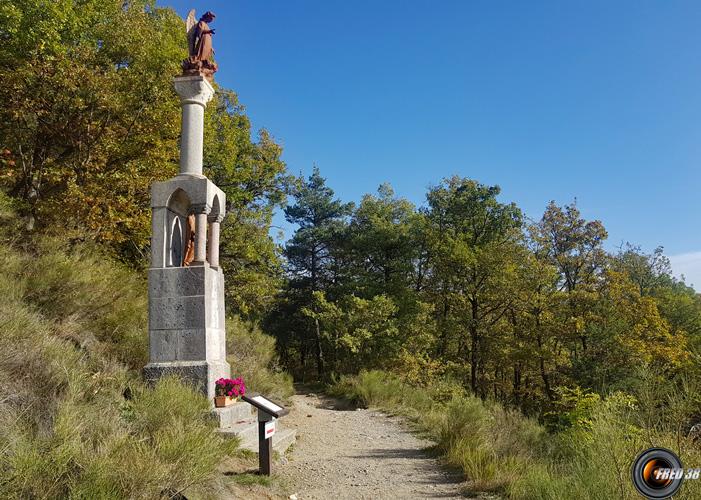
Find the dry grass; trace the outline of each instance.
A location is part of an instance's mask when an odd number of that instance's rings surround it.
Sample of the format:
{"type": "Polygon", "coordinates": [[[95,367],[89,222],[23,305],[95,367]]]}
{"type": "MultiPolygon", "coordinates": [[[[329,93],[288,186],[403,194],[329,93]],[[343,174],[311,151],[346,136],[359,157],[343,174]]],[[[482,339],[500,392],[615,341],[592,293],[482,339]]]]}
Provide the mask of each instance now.
{"type": "MultiPolygon", "coordinates": [[[[679,453],[683,463],[696,467],[701,466],[701,445],[674,433],[675,423],[659,421],[650,426],[643,417],[647,412],[643,403],[630,396],[618,393],[601,400],[592,410],[585,427],[575,427],[556,433],[549,433],[536,421],[496,403],[483,401],[458,388],[446,391],[445,387],[415,388],[388,373],[373,371],[342,379],[329,389],[334,395],[347,398],[359,404],[406,415],[415,423],[418,429],[432,438],[449,464],[460,468],[470,483],[472,492],[494,492],[509,498],[535,500],[639,498],[630,479],[630,468],[634,459],[641,450],[653,445],[667,447],[679,453]]],[[[701,498],[701,481],[687,481],[675,498],[689,499],[701,498]]],[[[682,401],[693,400],[698,394],[688,393],[677,398],[682,401]]]]}
{"type": "Polygon", "coordinates": [[[78,245],[70,246],[51,237],[11,241],[11,235],[20,234],[6,200],[0,198],[0,223],[4,237],[0,237],[0,380],[0,498],[161,498],[208,481],[216,475],[219,462],[235,450],[236,441],[220,438],[211,419],[208,400],[176,379],[164,379],[151,390],[143,385],[139,371],[145,361],[147,344],[145,287],[143,279],[99,253],[95,248],[78,245]]]}

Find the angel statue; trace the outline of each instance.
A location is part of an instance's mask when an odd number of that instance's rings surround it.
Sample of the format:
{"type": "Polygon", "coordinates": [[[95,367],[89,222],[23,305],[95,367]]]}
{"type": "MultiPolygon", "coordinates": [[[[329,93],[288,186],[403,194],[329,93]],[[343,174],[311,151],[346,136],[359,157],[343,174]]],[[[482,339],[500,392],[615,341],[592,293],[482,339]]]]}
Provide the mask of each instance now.
{"type": "Polygon", "coordinates": [[[212,59],[214,52],[212,45],[212,37],[216,31],[209,28],[208,23],[211,23],[216,17],[214,13],[210,11],[205,12],[200,18],[198,22],[195,21],[195,9],[191,9],[186,20],[186,28],[188,40],[189,58],[183,61],[183,75],[202,75],[211,80],[218,68],[216,64],[212,59]]]}

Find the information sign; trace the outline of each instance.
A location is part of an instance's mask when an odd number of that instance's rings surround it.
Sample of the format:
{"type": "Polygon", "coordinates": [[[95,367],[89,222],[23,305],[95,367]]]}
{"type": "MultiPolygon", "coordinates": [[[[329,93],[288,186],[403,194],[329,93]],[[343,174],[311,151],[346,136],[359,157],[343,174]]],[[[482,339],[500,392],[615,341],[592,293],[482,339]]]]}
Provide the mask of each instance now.
{"type": "Polygon", "coordinates": [[[257,408],[258,410],[276,418],[286,415],[290,412],[280,405],[260,394],[255,395],[246,395],[242,396],[243,400],[257,408]]]}
{"type": "Polygon", "coordinates": [[[271,475],[273,448],[272,446],[273,440],[272,438],[276,431],[276,418],[289,414],[289,411],[280,405],[260,394],[255,394],[242,396],[242,400],[257,408],[258,412],[259,463],[259,469],[261,474],[266,475],[271,475]]]}

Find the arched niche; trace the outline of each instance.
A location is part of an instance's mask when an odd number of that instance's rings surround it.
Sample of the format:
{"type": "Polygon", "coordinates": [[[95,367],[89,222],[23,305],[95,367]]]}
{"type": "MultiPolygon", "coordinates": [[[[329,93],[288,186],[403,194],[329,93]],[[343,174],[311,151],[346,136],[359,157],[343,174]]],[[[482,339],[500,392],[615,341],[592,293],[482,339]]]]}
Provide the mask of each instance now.
{"type": "Polygon", "coordinates": [[[218,194],[215,194],[212,203],[212,207],[210,212],[208,218],[210,222],[217,219],[221,213],[221,203],[218,194]]]}
{"type": "Polygon", "coordinates": [[[177,214],[181,216],[187,216],[189,212],[191,204],[190,198],[186,192],[182,189],[178,187],[171,195],[168,200],[167,206],[168,210],[172,211],[177,214]]]}
{"type": "Polygon", "coordinates": [[[166,267],[178,267],[182,266],[186,245],[186,219],[190,210],[191,202],[189,197],[184,190],[178,188],[170,195],[167,205],[165,225],[166,243],[166,267]]]}
{"type": "Polygon", "coordinates": [[[168,259],[167,262],[167,267],[177,267],[182,264],[185,250],[184,243],[184,235],[181,221],[179,216],[175,216],[172,220],[170,231],[168,259]]]}

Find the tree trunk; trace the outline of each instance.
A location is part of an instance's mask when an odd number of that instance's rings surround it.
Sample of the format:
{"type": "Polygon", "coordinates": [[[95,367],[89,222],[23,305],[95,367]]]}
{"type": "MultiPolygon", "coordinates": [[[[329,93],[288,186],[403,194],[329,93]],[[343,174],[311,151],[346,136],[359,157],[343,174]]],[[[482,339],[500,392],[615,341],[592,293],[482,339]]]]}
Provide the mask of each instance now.
{"type": "Polygon", "coordinates": [[[471,380],[470,382],[473,393],[478,395],[477,386],[479,355],[479,337],[477,325],[478,304],[476,300],[470,300],[471,306],[471,313],[472,315],[468,330],[469,330],[471,338],[471,380]]]}
{"type": "MultiPolygon", "coordinates": [[[[539,352],[539,356],[538,354],[541,377],[543,381],[546,394],[549,400],[553,400],[553,396],[551,388],[548,374],[546,373],[545,366],[544,357],[542,353],[542,338],[539,330],[536,336],[539,352]]],[[[536,322],[536,328],[539,329],[540,325],[539,319],[537,317],[536,322]]]]}
{"type": "Polygon", "coordinates": [[[324,364],[322,346],[321,342],[320,327],[319,320],[315,318],[315,331],[316,351],[317,373],[319,378],[322,379],[324,374],[324,364]]]}
{"type": "Polygon", "coordinates": [[[478,380],[479,350],[479,339],[477,334],[474,328],[470,328],[471,336],[471,351],[470,356],[471,372],[470,370],[471,376],[470,385],[473,392],[476,396],[478,393],[478,380]]]}

